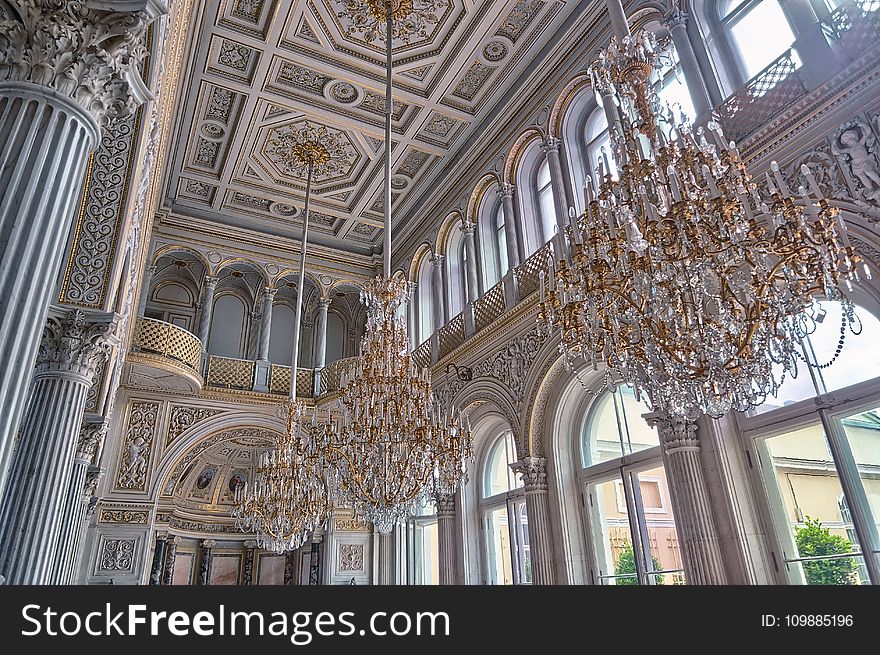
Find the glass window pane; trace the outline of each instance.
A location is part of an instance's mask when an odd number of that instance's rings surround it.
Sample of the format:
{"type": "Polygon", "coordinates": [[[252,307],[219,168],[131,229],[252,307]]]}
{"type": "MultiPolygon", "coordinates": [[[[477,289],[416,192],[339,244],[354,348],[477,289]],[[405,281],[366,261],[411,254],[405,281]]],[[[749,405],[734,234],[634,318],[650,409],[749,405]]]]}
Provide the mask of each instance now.
{"type": "Polygon", "coordinates": [[[513,585],[512,557],[508,516],[506,505],[489,511],[486,515],[486,525],[489,583],[495,585],[513,585]]]}
{"type": "Polygon", "coordinates": [[[659,445],[659,438],[655,428],[648,425],[641,415],[651,412],[649,406],[643,401],[636,400],[634,392],[630,387],[619,387],[613,392],[606,392],[597,400],[588,420],[584,436],[583,451],[583,464],[587,467],[659,445]]]}
{"type": "Polygon", "coordinates": [[[792,46],[794,37],[789,24],[777,0],[763,0],[730,25],[730,31],[744,67],[746,79],[750,79],[754,77],[792,46]]]}
{"type": "Polygon", "coordinates": [[[555,214],[554,196],[551,188],[549,186],[542,189],[539,193],[539,205],[541,216],[544,242],[549,241],[557,229],[555,214]]]}
{"type": "Polygon", "coordinates": [[[683,561],[666,479],[665,469],[662,465],[648,470],[640,471],[637,475],[643,515],[641,519],[644,523],[644,529],[651,555],[651,562],[645,562],[650,584],[666,585],[675,584],[684,584],[683,561]]]}
{"type": "Polygon", "coordinates": [[[509,465],[516,461],[515,446],[512,436],[509,432],[499,437],[490,450],[486,462],[484,474],[484,484],[483,497],[488,498],[524,486],[521,480],[511,469],[509,465]]]}
{"type": "Polygon", "coordinates": [[[603,482],[589,485],[588,490],[590,497],[588,508],[598,568],[597,575],[599,584],[614,585],[637,585],[638,580],[632,536],[628,519],[623,484],[620,477],[603,482]]]}
{"type": "Polygon", "coordinates": [[[532,584],[532,568],[528,528],[528,519],[525,499],[516,501],[513,505],[515,512],[518,562],[520,583],[527,584],[532,584]]]}
{"type": "Polygon", "coordinates": [[[843,420],[843,424],[848,443],[858,468],[859,475],[867,498],[872,519],[880,528],[880,476],[878,472],[880,468],[880,408],[851,416],[843,420]]]}
{"type": "Polygon", "coordinates": [[[676,119],[678,119],[679,113],[684,113],[689,120],[693,121],[695,117],[695,112],[689,91],[686,85],[681,71],[681,67],[678,65],[675,71],[669,71],[658,85],[657,89],[657,93],[664,111],[667,105],[674,110],[676,119]]]}
{"type": "Polygon", "coordinates": [[[438,523],[435,519],[430,521],[421,520],[416,522],[414,526],[414,541],[415,551],[414,555],[415,565],[415,583],[422,585],[439,585],[439,576],[438,523]]]}
{"type": "Polygon", "coordinates": [[[838,474],[821,425],[816,424],[765,440],[772,465],[774,492],[782,500],[783,548],[787,565],[795,583],[815,585],[846,585],[867,582],[860,557],[839,557],[843,554],[860,550],[849,512],[841,501],[843,493],[838,474]]]}
{"type": "Polygon", "coordinates": [[[821,365],[833,360],[840,339],[842,326],[845,333],[843,349],[837,358],[829,367],[820,369],[819,373],[827,391],[832,391],[873,378],[880,372],[880,348],[876,348],[880,340],[880,322],[870,311],[856,306],[857,326],[861,323],[861,333],[857,335],[852,333],[843,316],[842,305],[838,302],[822,301],[818,303],[825,311],[825,317],[809,339],[816,362],[821,365]]]}

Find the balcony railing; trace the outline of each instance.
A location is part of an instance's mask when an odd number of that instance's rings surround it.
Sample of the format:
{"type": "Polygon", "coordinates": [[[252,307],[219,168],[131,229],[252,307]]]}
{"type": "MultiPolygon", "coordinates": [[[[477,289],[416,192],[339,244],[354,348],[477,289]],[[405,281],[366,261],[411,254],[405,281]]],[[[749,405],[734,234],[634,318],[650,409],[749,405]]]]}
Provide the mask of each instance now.
{"type": "Polygon", "coordinates": [[[242,360],[211,355],[208,360],[205,382],[207,386],[241,390],[251,391],[254,385],[255,361],[242,360]]]}
{"type": "Polygon", "coordinates": [[[460,313],[443,327],[439,332],[440,357],[443,357],[464,343],[466,336],[465,332],[464,315],[460,313]]]}
{"type": "Polygon", "coordinates": [[[515,269],[515,273],[517,280],[517,286],[519,293],[519,298],[523,299],[538,290],[540,282],[540,273],[543,269],[545,272],[548,268],[552,250],[550,241],[548,242],[529,257],[525,262],[515,269]]]}
{"type": "Polygon", "coordinates": [[[846,55],[853,59],[857,58],[880,43],[880,0],[858,0],[842,5],[831,13],[829,23],[823,26],[826,33],[830,38],[838,42],[846,55]]]}
{"type": "Polygon", "coordinates": [[[474,303],[474,308],[475,330],[478,332],[489,325],[506,312],[503,283],[499,283],[493,287],[474,303]]]}
{"type": "Polygon", "coordinates": [[[340,388],[340,374],[346,367],[352,365],[358,358],[347,358],[333,362],[321,371],[320,378],[320,395],[339,392],[340,388]]]}
{"type": "MultiPolygon", "coordinates": [[[[289,395],[290,391],[291,375],[291,367],[273,364],[271,366],[269,389],[270,393],[277,394],[289,395]]],[[[313,397],[315,375],[313,369],[304,369],[300,368],[298,372],[297,379],[297,397],[313,397]]]]}
{"type": "Polygon", "coordinates": [[[138,317],[133,337],[132,348],[137,351],[162,355],[175,360],[198,373],[201,365],[202,345],[199,339],[193,334],[178,326],[154,319],[138,317]]]}
{"type": "Polygon", "coordinates": [[[717,109],[718,117],[728,137],[735,141],[740,141],[756,129],[780,113],[796,100],[806,94],[807,89],[799,73],[799,66],[796,60],[794,51],[790,49],[756,76],[742,89],[731,96],[717,109]]]}

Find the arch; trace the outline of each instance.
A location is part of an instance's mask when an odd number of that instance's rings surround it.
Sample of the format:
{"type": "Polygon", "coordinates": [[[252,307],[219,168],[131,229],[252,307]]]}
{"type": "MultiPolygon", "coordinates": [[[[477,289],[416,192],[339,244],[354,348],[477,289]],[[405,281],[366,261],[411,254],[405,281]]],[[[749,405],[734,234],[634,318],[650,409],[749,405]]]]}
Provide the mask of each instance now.
{"type": "Polygon", "coordinates": [[[329,297],[340,288],[345,287],[350,287],[354,289],[360,290],[366,280],[341,279],[333,282],[333,283],[326,291],[325,297],[329,297]]]}
{"type": "Polygon", "coordinates": [[[259,274],[262,279],[263,286],[269,286],[270,279],[267,273],[263,267],[255,263],[244,258],[232,258],[224,260],[217,266],[216,275],[220,275],[224,271],[229,268],[236,266],[244,266],[259,274]]]}
{"type": "Polygon", "coordinates": [[[537,127],[531,127],[521,134],[513,146],[505,162],[504,168],[503,179],[504,183],[511,184],[515,184],[514,176],[519,166],[519,160],[522,155],[535,140],[543,140],[544,134],[537,127]]]}
{"type": "Polygon", "coordinates": [[[583,73],[574,77],[563,89],[558,96],[551,111],[548,127],[549,135],[556,138],[563,138],[563,122],[566,117],[570,103],[585,88],[592,88],[589,75],[583,73]]]}
{"type": "Polygon", "coordinates": [[[441,255],[446,255],[449,238],[455,224],[462,222],[462,214],[457,210],[452,210],[446,217],[441,224],[436,243],[436,252],[441,255]]]}
{"type": "Polygon", "coordinates": [[[505,419],[513,432],[517,447],[517,452],[520,456],[528,452],[521,439],[520,423],[516,409],[516,402],[507,387],[497,379],[489,377],[482,377],[474,380],[453,394],[452,403],[454,407],[458,407],[464,410],[475,405],[492,404],[505,419]]]}
{"type": "Polygon", "coordinates": [[[479,209],[485,194],[494,184],[500,185],[501,181],[496,173],[487,173],[480,179],[469,197],[465,217],[466,222],[477,224],[479,217],[479,209]]]}
{"type": "Polygon", "coordinates": [[[418,246],[410,263],[408,279],[412,282],[417,282],[418,275],[422,262],[425,257],[433,254],[433,248],[430,243],[424,242],[418,246]]]}
{"type": "MultiPolygon", "coordinates": [[[[264,430],[278,437],[282,435],[286,429],[282,420],[269,415],[256,412],[243,412],[236,409],[196,424],[181,434],[162,455],[154,470],[153,479],[149,491],[150,499],[154,502],[158,501],[164,490],[174,469],[188,453],[216,436],[248,429],[264,430]]],[[[227,438],[234,438],[233,434],[227,438]]]]}
{"type": "MultiPolygon", "coordinates": [[[[294,277],[298,279],[299,273],[299,269],[284,268],[280,272],[270,279],[268,286],[277,287],[285,278],[294,277]]],[[[325,285],[323,285],[316,275],[311,272],[306,268],[304,275],[305,280],[309,281],[323,294],[325,291],[325,285]]],[[[325,293],[330,293],[327,289],[325,293]]]]}
{"type": "Polygon", "coordinates": [[[152,255],[150,259],[150,265],[156,265],[163,256],[169,256],[179,252],[189,254],[196,258],[204,267],[205,271],[212,271],[212,267],[210,263],[204,255],[196,249],[182,245],[166,245],[156,250],[152,255]]]}

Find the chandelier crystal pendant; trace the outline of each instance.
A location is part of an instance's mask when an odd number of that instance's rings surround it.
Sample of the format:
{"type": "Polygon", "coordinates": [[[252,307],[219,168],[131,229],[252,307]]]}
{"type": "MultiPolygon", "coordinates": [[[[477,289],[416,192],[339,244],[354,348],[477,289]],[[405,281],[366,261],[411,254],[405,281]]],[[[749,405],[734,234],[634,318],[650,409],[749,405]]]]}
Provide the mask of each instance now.
{"type": "Polygon", "coordinates": [[[405,519],[416,504],[436,493],[454,493],[466,480],[466,466],[471,454],[471,430],[459,413],[437,403],[432,392],[429,369],[417,367],[409,353],[409,342],[406,325],[399,312],[408,295],[408,282],[391,278],[391,131],[392,109],[392,46],[396,20],[402,12],[408,20],[412,18],[413,3],[395,3],[369,2],[365,8],[374,20],[385,24],[387,67],[386,73],[384,277],[378,276],[364,284],[361,295],[367,314],[366,331],[361,346],[361,356],[340,375],[340,417],[325,436],[328,455],[334,466],[334,498],[352,508],[361,519],[372,522],[380,533],[389,533],[396,523],[405,519]]]}
{"type": "Polygon", "coordinates": [[[331,140],[325,129],[307,124],[298,134],[288,137],[283,145],[287,157],[306,172],[306,201],[294,327],[290,396],[287,404],[280,407],[279,413],[288,420],[286,434],[277,440],[272,450],[261,453],[252,483],[237,488],[232,513],[238,529],[255,534],[259,546],[278,554],[299,548],[313,532],[326,524],[330,511],[330,498],[325,477],[326,468],[324,432],[317,424],[317,410],[313,408],[310,416],[305,404],[296,397],[297,378],[310,208],[310,196],[313,177],[333,165],[334,157],[327,145],[331,140]]]}
{"type": "Polygon", "coordinates": [[[750,178],[734,144],[726,141],[720,127],[713,123],[695,131],[671,109],[665,117],[649,79],[660,57],[650,32],[627,33],[615,35],[590,69],[593,87],[601,97],[608,121],[616,175],[603,148],[597,167],[597,184],[587,174],[584,213],[578,218],[572,209],[567,235],[568,249],[541,278],[539,322],[549,334],[558,335],[568,365],[580,357],[595,368],[605,367],[605,385],[624,383],[645,395],[655,411],[691,419],[701,414],[717,418],[732,410],[747,411],[775,395],[786,376],[796,376],[799,362],[808,363],[801,341],[815,330],[822,314],[814,301],[820,298],[844,303],[842,335],[847,324],[855,332],[856,318],[844,292],[858,276],[860,258],[851,246],[839,211],[829,205],[806,165],[800,171],[804,185],[792,193],[775,161],[766,177],[766,193],[750,178]]]}

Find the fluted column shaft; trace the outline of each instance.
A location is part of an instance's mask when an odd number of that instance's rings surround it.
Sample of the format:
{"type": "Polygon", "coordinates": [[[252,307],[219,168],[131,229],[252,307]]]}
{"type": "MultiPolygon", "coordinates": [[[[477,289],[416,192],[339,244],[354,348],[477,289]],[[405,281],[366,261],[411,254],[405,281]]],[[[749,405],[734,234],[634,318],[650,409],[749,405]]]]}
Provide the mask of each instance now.
{"type": "Polygon", "coordinates": [[[697,124],[703,124],[708,118],[712,110],[712,106],[708,88],[701,72],[697,58],[687,32],[688,14],[675,7],[670,15],[665,18],[664,23],[668,28],[681,66],[682,72],[696,115],[690,118],[697,124]]]}
{"type": "Polygon", "coordinates": [[[82,553],[86,530],[97,505],[97,499],[95,495],[99,479],[104,473],[104,469],[90,464],[87,470],[79,511],[75,518],[74,537],[72,545],[72,555],[68,560],[66,574],[61,584],[77,584],[82,578],[82,553]]]}
{"type": "Polygon", "coordinates": [[[270,343],[272,314],[274,299],[277,290],[273,288],[266,288],[263,293],[262,306],[262,311],[257,359],[261,361],[268,361],[270,343]]]}
{"type": "Polygon", "coordinates": [[[437,509],[438,529],[439,582],[440,585],[452,585],[456,584],[457,565],[456,552],[455,527],[456,507],[454,494],[439,494],[435,500],[437,509]]]}
{"type": "Polygon", "coordinates": [[[502,201],[502,209],[504,216],[505,223],[504,227],[508,265],[508,269],[512,270],[521,264],[524,246],[520,238],[513,198],[515,187],[511,184],[505,183],[501,185],[500,194],[502,201]]]}
{"type": "Polygon", "coordinates": [[[559,234],[564,234],[568,218],[568,208],[574,204],[567,197],[560,152],[562,141],[554,137],[548,137],[543,142],[542,149],[547,158],[554,201],[556,223],[559,234]]]}
{"type": "Polygon", "coordinates": [[[532,570],[532,583],[536,585],[553,585],[556,581],[553,552],[552,535],[549,517],[549,500],[546,476],[546,457],[525,457],[510,466],[523,478],[524,486],[532,570]]]}
{"type": "Polygon", "coordinates": [[[109,357],[115,324],[115,315],[102,315],[88,320],[84,312],[77,310],[49,318],[40,347],[40,354],[31,395],[11,469],[12,473],[0,512],[0,570],[11,584],[46,584],[51,582],[55,547],[61,535],[64,506],[73,473],[73,465],[87,394],[98,366],[109,357]]]}
{"type": "Polygon", "coordinates": [[[378,566],[377,577],[375,584],[382,586],[393,585],[396,583],[395,538],[396,534],[394,531],[390,533],[377,533],[378,553],[378,566]]]}
{"type": "Polygon", "coordinates": [[[216,540],[206,540],[201,542],[200,547],[199,570],[196,584],[204,586],[209,584],[213,555],[213,549],[216,545],[216,540]]]}
{"type": "Polygon", "coordinates": [[[156,586],[161,585],[163,569],[164,557],[167,544],[165,535],[157,535],[155,541],[155,546],[149,580],[149,586],[156,586]]]}
{"type": "Polygon", "coordinates": [[[101,125],[112,117],[125,115],[150,96],[137,72],[144,53],[141,39],[163,5],[147,0],[125,3],[125,11],[113,12],[92,3],[33,2],[17,3],[18,12],[8,12],[0,26],[0,128],[0,493],[5,489],[17,433],[27,404],[28,389],[50,303],[63,261],[66,240],[74,223],[90,151],[99,144],[101,125]]]}
{"type": "Polygon", "coordinates": [[[162,585],[171,585],[173,580],[173,575],[176,562],[177,548],[181,540],[179,536],[169,537],[166,541],[166,547],[164,567],[162,578],[162,585]]]}
{"type": "Polygon", "coordinates": [[[695,422],[653,415],[647,417],[650,424],[658,428],[677,531],[681,546],[685,575],[688,583],[698,585],[726,585],[727,579],[707,486],[700,458],[701,449],[695,422]]]}
{"type": "Polygon", "coordinates": [[[430,258],[433,265],[432,274],[432,302],[434,322],[434,327],[436,331],[444,326],[446,322],[444,297],[445,293],[443,270],[446,256],[435,254],[430,258]]]}
{"type": "Polygon", "coordinates": [[[218,281],[218,278],[214,276],[206,276],[205,281],[205,290],[202,302],[198,331],[197,335],[202,344],[203,349],[207,352],[208,346],[208,341],[213,311],[214,297],[218,281]]]}
{"type": "Polygon", "coordinates": [[[77,549],[89,499],[83,497],[89,468],[95,458],[95,454],[104,438],[108,427],[104,419],[92,421],[83,421],[81,428],[74,458],[73,467],[62,514],[59,540],[55,548],[55,561],[51,584],[71,584],[78,554],[77,549]]]}
{"type": "Polygon", "coordinates": [[[466,266],[466,280],[467,278],[466,302],[470,303],[476,301],[480,296],[477,265],[477,254],[475,238],[476,225],[471,222],[466,222],[461,225],[461,229],[463,233],[464,245],[467,259],[466,266]]]}
{"type": "Polygon", "coordinates": [[[315,359],[315,368],[320,369],[326,366],[328,314],[329,307],[331,303],[331,299],[322,297],[319,301],[319,310],[317,322],[316,348],[315,359]]]}

